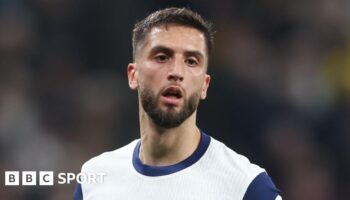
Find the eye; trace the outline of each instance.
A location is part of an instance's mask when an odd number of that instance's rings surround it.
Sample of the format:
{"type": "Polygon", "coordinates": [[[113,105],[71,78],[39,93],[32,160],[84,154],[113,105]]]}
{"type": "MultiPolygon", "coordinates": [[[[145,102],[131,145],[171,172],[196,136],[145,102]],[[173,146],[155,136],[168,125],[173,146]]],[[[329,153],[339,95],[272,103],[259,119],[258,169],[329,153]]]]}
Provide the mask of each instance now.
{"type": "Polygon", "coordinates": [[[194,66],[198,66],[198,62],[197,59],[193,58],[187,58],[185,61],[188,65],[194,67],[194,66]]]}
{"type": "Polygon", "coordinates": [[[169,60],[169,56],[168,56],[164,54],[160,54],[154,57],[154,58],[157,62],[162,63],[164,63],[168,61],[169,60]]]}

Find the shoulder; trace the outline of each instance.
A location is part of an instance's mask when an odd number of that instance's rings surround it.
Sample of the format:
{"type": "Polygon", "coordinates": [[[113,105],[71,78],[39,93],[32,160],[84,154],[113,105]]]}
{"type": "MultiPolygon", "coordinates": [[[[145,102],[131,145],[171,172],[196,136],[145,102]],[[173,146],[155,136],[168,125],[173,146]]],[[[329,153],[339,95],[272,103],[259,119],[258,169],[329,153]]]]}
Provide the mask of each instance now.
{"type": "Polygon", "coordinates": [[[83,164],[81,171],[84,172],[90,172],[98,170],[99,171],[108,171],[109,168],[113,166],[122,166],[128,162],[132,156],[133,151],[136,144],[138,140],[133,141],[127,145],[112,151],[106,152],[103,153],[90,159],[83,164]]]}
{"type": "Polygon", "coordinates": [[[231,149],[221,142],[212,138],[212,142],[210,151],[208,152],[211,160],[215,160],[215,164],[218,170],[225,171],[226,177],[228,177],[226,181],[230,182],[233,185],[240,190],[240,194],[244,197],[243,200],[282,200],[279,196],[279,190],[275,186],[273,182],[265,170],[259,166],[250,162],[248,158],[238,153],[231,149]]]}
{"type": "Polygon", "coordinates": [[[259,174],[263,172],[265,172],[265,170],[259,166],[250,162],[250,160],[246,157],[238,153],[231,149],[221,142],[213,138],[212,139],[212,140],[209,151],[208,153],[211,158],[211,160],[216,160],[216,164],[220,167],[226,169],[227,167],[228,172],[234,173],[238,173],[239,174],[245,178],[250,182],[252,180],[259,174]]]}
{"type": "MultiPolygon", "coordinates": [[[[130,169],[129,165],[131,164],[131,159],[133,151],[138,140],[134,140],[134,141],[125,146],[124,146],[113,151],[105,152],[101,154],[90,159],[84,163],[81,169],[81,173],[87,173],[85,174],[94,173],[105,173],[109,175],[107,176],[113,177],[113,175],[120,175],[120,173],[124,173],[126,169],[130,169]]],[[[74,200],[83,200],[83,194],[86,195],[86,192],[91,190],[91,188],[100,185],[98,184],[89,184],[77,183],[76,188],[74,194],[74,200]]]]}

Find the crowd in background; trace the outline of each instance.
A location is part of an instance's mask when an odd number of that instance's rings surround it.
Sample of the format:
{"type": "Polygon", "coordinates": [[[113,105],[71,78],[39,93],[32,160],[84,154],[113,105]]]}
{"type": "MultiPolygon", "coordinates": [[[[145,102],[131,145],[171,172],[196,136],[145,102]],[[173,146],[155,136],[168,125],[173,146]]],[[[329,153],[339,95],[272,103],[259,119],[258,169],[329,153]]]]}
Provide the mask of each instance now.
{"type": "MultiPolygon", "coordinates": [[[[201,102],[198,112],[198,125],[202,130],[266,169],[287,200],[346,200],[350,193],[350,3],[345,0],[284,0],[219,0],[215,1],[203,0],[100,1],[86,0],[0,0],[0,165],[2,181],[5,171],[32,171],[79,172],[81,166],[86,160],[103,152],[116,149],[139,137],[137,93],[128,88],[126,73],[127,63],[132,62],[131,31],[135,22],[157,9],[172,6],[185,6],[197,11],[214,23],[216,31],[214,50],[210,60],[209,72],[212,78],[207,100],[201,102]]],[[[15,200],[53,200],[72,199],[75,183],[48,187],[10,187],[0,186],[0,198],[15,200]]]]}

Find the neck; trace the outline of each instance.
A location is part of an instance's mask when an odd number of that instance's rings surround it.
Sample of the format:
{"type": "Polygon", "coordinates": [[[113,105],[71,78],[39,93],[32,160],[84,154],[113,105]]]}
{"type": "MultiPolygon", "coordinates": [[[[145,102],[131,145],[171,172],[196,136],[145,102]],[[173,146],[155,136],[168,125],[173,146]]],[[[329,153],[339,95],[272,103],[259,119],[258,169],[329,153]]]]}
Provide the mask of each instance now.
{"type": "Polygon", "coordinates": [[[200,132],[196,125],[196,112],[195,112],[179,126],[174,128],[168,129],[161,128],[154,124],[147,114],[142,110],[140,113],[141,146],[139,155],[140,159],[144,164],[154,166],[166,166],[175,164],[180,162],[190,156],[196,149],[199,143],[200,139],[200,132]]]}

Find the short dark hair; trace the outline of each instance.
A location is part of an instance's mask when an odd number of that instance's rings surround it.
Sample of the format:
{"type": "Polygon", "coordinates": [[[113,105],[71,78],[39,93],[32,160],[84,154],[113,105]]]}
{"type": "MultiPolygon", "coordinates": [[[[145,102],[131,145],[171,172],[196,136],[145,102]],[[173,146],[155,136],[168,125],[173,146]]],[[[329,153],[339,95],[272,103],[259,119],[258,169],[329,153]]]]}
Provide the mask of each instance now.
{"type": "Polygon", "coordinates": [[[200,31],[205,37],[208,55],[212,52],[211,51],[213,44],[213,37],[214,33],[212,25],[209,21],[204,20],[199,14],[187,8],[169,7],[171,8],[167,8],[153,12],[144,19],[136,23],[132,32],[133,59],[135,60],[136,50],[139,43],[143,42],[147,35],[152,29],[152,28],[170,24],[180,25],[189,27],[194,28],[200,31]]]}

